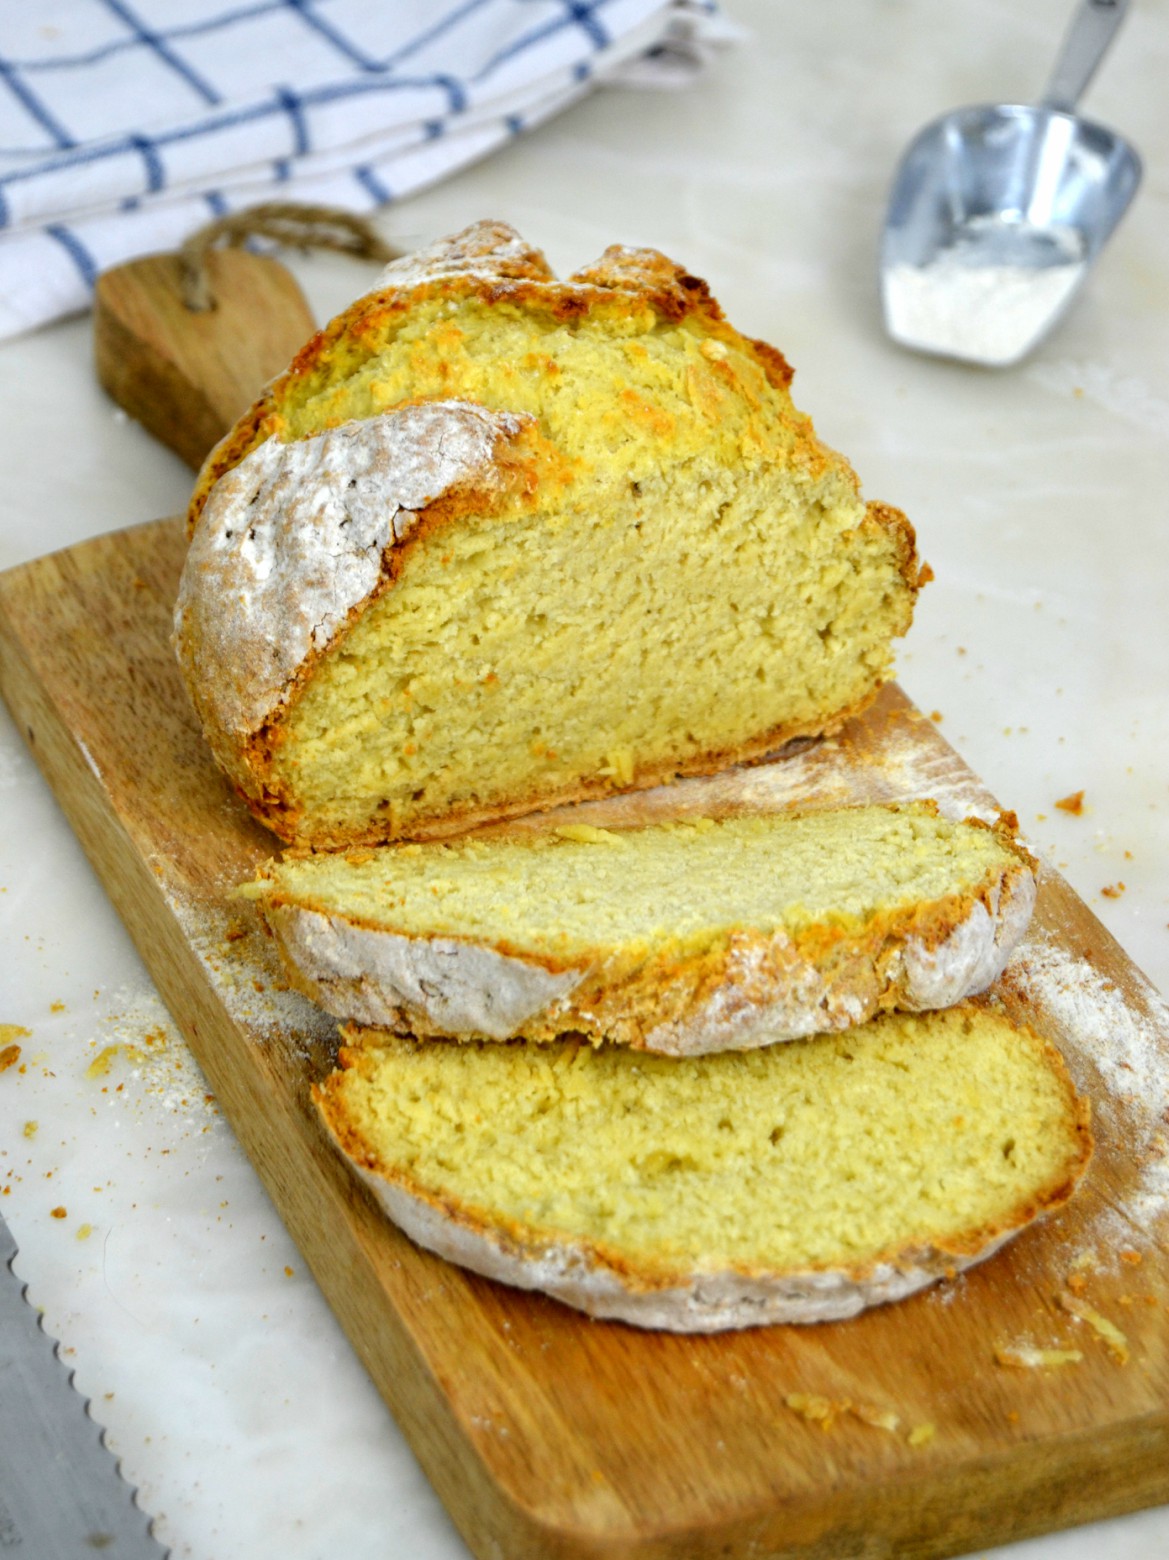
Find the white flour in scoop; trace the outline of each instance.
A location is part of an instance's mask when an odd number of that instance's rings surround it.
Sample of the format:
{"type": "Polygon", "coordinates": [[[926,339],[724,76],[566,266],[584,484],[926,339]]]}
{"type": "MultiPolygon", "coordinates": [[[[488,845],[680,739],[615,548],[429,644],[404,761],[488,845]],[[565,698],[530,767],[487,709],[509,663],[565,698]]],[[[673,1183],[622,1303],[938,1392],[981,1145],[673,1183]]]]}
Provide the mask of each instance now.
{"type": "Polygon", "coordinates": [[[946,251],[923,268],[900,263],[884,274],[884,301],[889,332],[900,342],[924,350],[993,365],[1003,365],[1019,359],[1038,338],[1072,295],[1085,269],[1083,262],[1035,268],[1002,264],[972,265],[961,261],[952,251],[946,251]]]}

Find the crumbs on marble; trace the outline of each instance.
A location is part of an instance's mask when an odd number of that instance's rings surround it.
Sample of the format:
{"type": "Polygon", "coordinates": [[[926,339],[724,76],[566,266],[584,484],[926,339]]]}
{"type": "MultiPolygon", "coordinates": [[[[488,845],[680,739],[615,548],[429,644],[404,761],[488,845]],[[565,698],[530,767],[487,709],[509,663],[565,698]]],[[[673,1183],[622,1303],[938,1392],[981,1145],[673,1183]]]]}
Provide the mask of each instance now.
{"type": "Polygon", "coordinates": [[[21,1046],[17,1042],[22,1039],[31,1038],[32,1031],[20,1024],[0,1024],[0,1072],[6,1071],[19,1061],[21,1054],[21,1046]]]}
{"type": "Polygon", "coordinates": [[[1070,794],[1056,801],[1054,805],[1057,809],[1075,816],[1081,816],[1084,811],[1084,798],[1085,792],[1081,789],[1070,794]]]}
{"type": "Polygon", "coordinates": [[[1118,881],[1115,885],[1104,885],[1100,890],[1101,895],[1110,899],[1118,899],[1126,890],[1126,884],[1122,881],[1118,881]]]}

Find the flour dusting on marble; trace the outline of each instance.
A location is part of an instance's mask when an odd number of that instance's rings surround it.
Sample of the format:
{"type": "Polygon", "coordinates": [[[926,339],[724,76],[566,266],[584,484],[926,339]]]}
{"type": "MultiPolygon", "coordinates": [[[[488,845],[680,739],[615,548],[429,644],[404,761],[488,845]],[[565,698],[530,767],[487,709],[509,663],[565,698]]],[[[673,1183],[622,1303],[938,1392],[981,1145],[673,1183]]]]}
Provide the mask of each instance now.
{"type": "Polygon", "coordinates": [[[106,1089],[115,1092],[121,1102],[147,1096],[158,1102],[166,1113],[184,1116],[183,1125],[200,1130],[215,1116],[214,1101],[199,1067],[181,1037],[161,998],[153,988],[122,986],[106,996],[85,1058],[87,1077],[96,1082],[108,1079],[106,1089]],[[117,1086],[127,1078],[135,1085],[132,1089],[117,1086]]]}

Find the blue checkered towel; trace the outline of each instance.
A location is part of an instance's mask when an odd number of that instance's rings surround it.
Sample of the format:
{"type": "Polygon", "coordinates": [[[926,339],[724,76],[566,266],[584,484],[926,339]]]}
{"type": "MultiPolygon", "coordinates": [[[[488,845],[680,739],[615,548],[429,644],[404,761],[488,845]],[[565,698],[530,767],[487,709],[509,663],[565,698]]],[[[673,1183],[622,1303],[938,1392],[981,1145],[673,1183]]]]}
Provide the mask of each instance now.
{"type": "Polygon", "coordinates": [[[210,217],[273,197],[366,210],[428,185],[557,112],[601,81],[668,86],[689,80],[711,46],[731,35],[712,0],[39,0],[8,4],[0,34],[0,338],[86,307],[96,272],[140,254],[173,247],[210,217]]]}

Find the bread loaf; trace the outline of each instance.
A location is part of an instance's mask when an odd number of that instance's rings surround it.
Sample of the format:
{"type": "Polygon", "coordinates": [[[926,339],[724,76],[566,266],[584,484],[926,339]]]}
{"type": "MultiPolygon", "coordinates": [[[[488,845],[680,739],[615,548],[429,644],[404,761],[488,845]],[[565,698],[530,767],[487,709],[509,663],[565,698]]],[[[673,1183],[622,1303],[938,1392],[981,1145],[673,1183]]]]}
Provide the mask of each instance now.
{"type": "Polygon", "coordinates": [[[439,835],[555,802],[603,795],[760,757],[796,736],[828,732],[866,704],[889,673],[892,641],[907,629],[921,576],[911,526],[897,510],[863,502],[849,464],[822,445],[789,396],[790,369],[777,351],[732,329],[702,282],[654,251],[614,248],[563,283],[510,228],[486,222],[387,269],[378,287],[318,334],[209,458],[192,500],[192,539],[176,613],[176,642],[188,686],[217,759],[257,817],[284,839],[322,848],[439,835]]]}
{"type": "Polygon", "coordinates": [[[679,1056],[742,1048],[854,1025],[885,1009],[944,1007],[986,987],[997,976],[1026,927],[1034,901],[1033,861],[1015,840],[1012,818],[994,828],[942,818],[930,803],[693,820],[613,831],[576,823],[550,833],[401,846],[270,863],[253,889],[293,984],[336,1016],[408,1034],[546,1040],[567,1032],[679,1056]]]}
{"type": "Polygon", "coordinates": [[[411,1040],[375,1031],[349,1031],[340,1066],[316,1092],[329,1131],[393,1220],[414,1240],[456,1263],[522,1288],[541,1290],[587,1312],[648,1327],[700,1332],[768,1323],[833,1320],[905,1295],[982,1259],[1072,1192],[1092,1149],[1086,1113],[1053,1046],[990,1010],[968,1007],[924,1015],[890,1014],[849,1032],[742,1052],[680,1060],[562,1041],[543,1046],[411,1040]]]}

